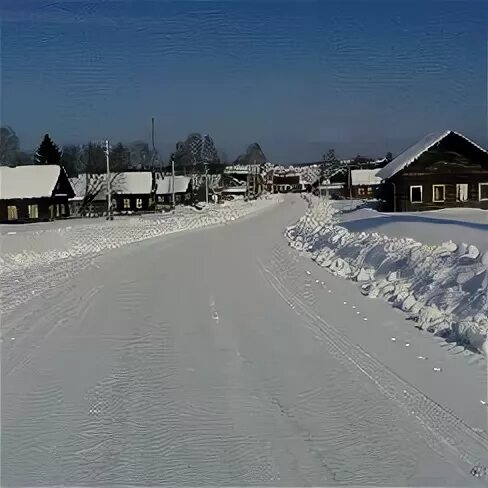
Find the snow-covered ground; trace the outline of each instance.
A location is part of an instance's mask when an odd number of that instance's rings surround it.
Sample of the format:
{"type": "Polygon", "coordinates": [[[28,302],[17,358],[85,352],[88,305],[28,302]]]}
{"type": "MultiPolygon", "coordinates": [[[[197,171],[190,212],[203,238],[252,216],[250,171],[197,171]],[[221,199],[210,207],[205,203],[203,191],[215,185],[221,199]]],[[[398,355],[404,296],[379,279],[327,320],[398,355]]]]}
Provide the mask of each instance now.
{"type": "Polygon", "coordinates": [[[150,214],[128,217],[120,216],[111,221],[100,218],[91,220],[81,219],[24,225],[0,225],[0,311],[5,312],[18,306],[68,275],[75,273],[90,263],[93,257],[101,252],[159,236],[231,222],[250,214],[267,208],[280,202],[282,198],[274,194],[263,198],[247,202],[239,200],[216,205],[210,204],[204,209],[199,211],[191,207],[178,207],[174,213],[166,214],[150,214]],[[38,283],[37,288],[32,284],[38,283]]]}
{"type": "MultiPolygon", "coordinates": [[[[411,238],[393,237],[376,232],[352,232],[344,221],[345,207],[340,214],[335,205],[325,200],[313,199],[309,211],[297,223],[287,229],[287,236],[293,248],[308,252],[316,263],[328,269],[333,273],[362,283],[361,288],[363,293],[373,298],[382,297],[407,313],[419,328],[447,336],[451,339],[480,351],[488,347],[488,251],[480,252],[476,246],[448,241],[438,245],[423,244],[411,238]]],[[[446,226],[429,224],[431,240],[439,229],[456,234],[446,219],[446,226]]],[[[399,230],[403,224],[403,218],[386,216],[390,221],[390,232],[394,233],[392,221],[399,230]]],[[[370,229],[360,218],[352,221],[353,228],[370,229]]],[[[352,214],[365,214],[360,210],[354,210],[352,214]]],[[[430,216],[424,216],[425,221],[430,221],[430,216]]]]}
{"type": "Polygon", "coordinates": [[[341,202],[346,211],[340,215],[340,221],[343,226],[352,232],[366,232],[371,233],[376,232],[392,237],[410,237],[426,244],[441,244],[450,239],[458,244],[465,243],[474,245],[483,251],[488,250],[488,211],[479,209],[446,209],[435,211],[408,213],[381,213],[369,208],[361,208],[351,211],[347,203],[341,202]]]}
{"type": "MultiPolygon", "coordinates": [[[[355,283],[333,275],[290,247],[282,231],[307,211],[302,198],[289,194],[284,203],[232,223],[194,232],[179,232],[96,254],[87,266],[73,274],[62,263],[83,261],[83,256],[54,262],[59,281],[51,287],[52,272],[41,272],[48,290],[2,316],[2,459],[1,486],[244,486],[365,486],[485,486],[486,478],[474,477],[488,465],[488,446],[486,394],[486,363],[483,357],[409,326],[404,315],[383,301],[362,296],[355,283]]],[[[25,279],[25,294],[37,289],[40,283],[25,279]]]]}

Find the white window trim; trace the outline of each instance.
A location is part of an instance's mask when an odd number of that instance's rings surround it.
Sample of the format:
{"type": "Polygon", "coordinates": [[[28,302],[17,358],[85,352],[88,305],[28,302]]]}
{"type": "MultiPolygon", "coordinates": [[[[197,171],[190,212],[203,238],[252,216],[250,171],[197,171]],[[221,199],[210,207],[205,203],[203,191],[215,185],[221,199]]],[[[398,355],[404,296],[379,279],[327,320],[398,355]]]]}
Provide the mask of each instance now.
{"type": "Polygon", "coordinates": [[[138,209],[142,209],[143,205],[143,201],[142,198],[137,198],[136,201],[136,208],[138,209]]]}
{"type": "Polygon", "coordinates": [[[411,185],[410,188],[410,203],[414,204],[423,203],[423,186],[421,185],[411,185]],[[412,201],[412,190],[415,188],[420,188],[421,201],[412,201]]]}
{"type": "Polygon", "coordinates": [[[469,200],[469,184],[467,183],[457,183],[456,186],[456,201],[459,202],[465,202],[469,200]],[[465,186],[466,188],[466,198],[463,200],[459,198],[458,197],[458,190],[461,186],[465,186]]]}
{"type": "Polygon", "coordinates": [[[128,198],[124,198],[123,201],[123,209],[130,209],[130,199],[128,198]],[[127,206],[126,204],[127,202],[127,206]]]}
{"type": "Polygon", "coordinates": [[[433,184],[432,187],[432,201],[436,203],[440,203],[445,202],[446,192],[446,185],[444,184],[433,184]],[[436,199],[435,198],[435,188],[438,187],[443,187],[443,199],[438,200],[436,199]]]}
{"type": "Polygon", "coordinates": [[[488,186],[488,182],[482,182],[478,184],[478,197],[479,201],[487,201],[488,199],[488,198],[481,198],[481,187],[484,186],[488,186]]]}

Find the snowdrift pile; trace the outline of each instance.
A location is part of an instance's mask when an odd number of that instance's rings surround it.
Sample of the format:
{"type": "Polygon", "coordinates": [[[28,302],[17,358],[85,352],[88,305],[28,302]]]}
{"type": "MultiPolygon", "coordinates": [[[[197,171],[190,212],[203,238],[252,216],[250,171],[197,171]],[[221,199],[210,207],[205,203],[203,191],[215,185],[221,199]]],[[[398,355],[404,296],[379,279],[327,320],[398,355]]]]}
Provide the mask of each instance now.
{"type": "Polygon", "coordinates": [[[426,245],[409,238],[394,238],[375,233],[352,233],[337,223],[337,211],[328,201],[313,201],[306,215],[285,231],[292,248],[311,254],[311,258],[334,274],[360,282],[362,293],[374,298],[380,297],[409,314],[409,318],[416,322],[417,326],[479,351],[486,349],[488,328],[488,251],[481,255],[475,246],[463,244],[459,246],[450,241],[437,246],[426,245]]]}

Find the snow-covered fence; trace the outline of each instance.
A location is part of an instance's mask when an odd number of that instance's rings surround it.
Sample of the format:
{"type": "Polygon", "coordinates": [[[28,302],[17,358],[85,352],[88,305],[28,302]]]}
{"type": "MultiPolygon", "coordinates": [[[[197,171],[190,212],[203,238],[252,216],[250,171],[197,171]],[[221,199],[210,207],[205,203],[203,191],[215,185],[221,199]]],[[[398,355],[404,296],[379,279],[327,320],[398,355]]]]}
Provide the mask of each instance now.
{"type": "Polygon", "coordinates": [[[376,298],[381,297],[409,314],[419,327],[466,345],[481,352],[486,345],[488,330],[488,251],[482,256],[474,245],[458,245],[450,241],[437,246],[423,244],[409,238],[394,238],[376,233],[353,233],[338,224],[335,217],[337,212],[329,202],[316,200],[304,217],[285,231],[291,247],[306,252],[321,266],[326,268],[334,274],[360,282],[363,294],[376,298]]]}

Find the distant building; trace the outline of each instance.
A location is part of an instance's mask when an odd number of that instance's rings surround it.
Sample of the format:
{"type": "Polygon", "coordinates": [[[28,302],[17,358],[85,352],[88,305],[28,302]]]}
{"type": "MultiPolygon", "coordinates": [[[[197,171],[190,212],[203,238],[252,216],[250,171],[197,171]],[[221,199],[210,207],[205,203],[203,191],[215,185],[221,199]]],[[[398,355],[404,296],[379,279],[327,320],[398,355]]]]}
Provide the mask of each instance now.
{"type": "MultiPolygon", "coordinates": [[[[171,205],[173,196],[173,180],[172,176],[164,176],[159,173],[155,173],[155,183],[156,203],[164,205],[171,205]]],[[[192,180],[190,177],[182,176],[174,176],[174,182],[175,204],[192,204],[192,180]]]]}
{"type": "Polygon", "coordinates": [[[381,178],[377,176],[380,169],[354,169],[350,171],[350,181],[346,190],[346,194],[352,198],[357,199],[370,199],[374,198],[381,183],[381,178]]]}
{"type": "Polygon", "coordinates": [[[125,172],[117,173],[112,198],[114,209],[121,213],[127,213],[147,211],[153,207],[153,173],[145,170],[140,172],[125,172]]]}
{"type": "Polygon", "coordinates": [[[43,221],[69,217],[68,199],[74,196],[74,191],[63,168],[57,165],[29,165],[13,167],[0,167],[0,221],[6,223],[43,221]]]}
{"type": "Polygon", "coordinates": [[[440,209],[450,207],[473,207],[488,209],[488,152],[461,134],[448,129],[447,131],[430,134],[409,148],[381,169],[377,174],[383,181],[381,192],[385,211],[408,211],[440,209]]]}

